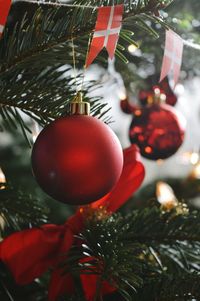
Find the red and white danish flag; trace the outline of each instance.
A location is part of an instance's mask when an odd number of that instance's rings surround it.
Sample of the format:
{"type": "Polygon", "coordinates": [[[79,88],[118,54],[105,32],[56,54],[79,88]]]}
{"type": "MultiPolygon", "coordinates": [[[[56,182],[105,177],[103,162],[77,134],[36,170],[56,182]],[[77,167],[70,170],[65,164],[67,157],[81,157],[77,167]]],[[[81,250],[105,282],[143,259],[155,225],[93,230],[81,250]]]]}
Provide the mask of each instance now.
{"type": "Polygon", "coordinates": [[[115,56],[114,55],[120,32],[124,7],[123,5],[118,5],[114,6],[98,7],[98,14],[96,23],[95,30],[88,55],[86,63],[86,67],[88,67],[93,61],[99,53],[103,48],[104,47],[107,49],[109,56],[111,59],[115,56]]]}
{"type": "Polygon", "coordinates": [[[179,77],[182,62],[183,48],[183,39],[177,34],[171,30],[166,30],[166,34],[165,47],[164,54],[161,71],[160,81],[161,81],[168,75],[173,74],[174,86],[177,84],[179,77]]]}
{"type": "Polygon", "coordinates": [[[4,30],[5,25],[7,20],[8,15],[10,10],[11,4],[12,1],[10,0],[0,0],[0,39],[4,30]]]}

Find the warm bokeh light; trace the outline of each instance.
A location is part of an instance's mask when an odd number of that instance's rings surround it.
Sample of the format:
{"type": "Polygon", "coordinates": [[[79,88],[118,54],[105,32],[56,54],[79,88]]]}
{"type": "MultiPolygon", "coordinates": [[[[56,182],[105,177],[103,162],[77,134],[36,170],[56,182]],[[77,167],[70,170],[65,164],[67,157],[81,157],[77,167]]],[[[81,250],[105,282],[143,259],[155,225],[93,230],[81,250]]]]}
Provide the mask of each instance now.
{"type": "Polygon", "coordinates": [[[128,47],[128,50],[131,54],[135,52],[138,48],[136,45],[132,44],[131,43],[128,47]]]}
{"type": "Polygon", "coordinates": [[[163,206],[168,209],[170,209],[174,208],[177,204],[178,202],[173,190],[167,183],[160,181],[158,181],[156,187],[156,194],[158,202],[163,206]]]}
{"type": "Polygon", "coordinates": [[[160,166],[164,164],[164,160],[160,159],[159,158],[156,162],[158,166],[160,166]]]}
{"type": "Polygon", "coordinates": [[[142,113],[142,111],[138,109],[134,111],[134,115],[136,116],[140,116],[142,113]]]}
{"type": "Polygon", "coordinates": [[[35,142],[40,132],[39,124],[35,121],[33,121],[32,128],[32,138],[33,142],[35,142]]]}
{"type": "Polygon", "coordinates": [[[190,151],[182,153],[181,158],[181,162],[182,160],[183,164],[189,164],[196,165],[198,163],[199,159],[199,153],[194,151],[192,151],[188,152],[190,151]]]}
{"type": "Polygon", "coordinates": [[[198,163],[199,159],[199,154],[194,152],[191,154],[190,160],[191,164],[195,165],[196,164],[198,163]]]}
{"type": "Polygon", "coordinates": [[[200,179],[200,160],[194,167],[191,172],[189,176],[190,178],[195,179],[200,179]]]}
{"type": "Polygon", "coordinates": [[[125,91],[120,90],[119,93],[119,99],[121,100],[125,100],[127,97],[126,93],[125,92],[125,91]]]}
{"type": "Polygon", "coordinates": [[[146,146],[148,147],[145,147],[145,152],[148,154],[152,153],[152,148],[150,146],[146,146]]]}
{"type": "Polygon", "coordinates": [[[5,188],[4,184],[3,186],[2,184],[6,183],[6,179],[5,175],[0,167],[0,183],[1,185],[0,190],[6,189],[5,188]]]}

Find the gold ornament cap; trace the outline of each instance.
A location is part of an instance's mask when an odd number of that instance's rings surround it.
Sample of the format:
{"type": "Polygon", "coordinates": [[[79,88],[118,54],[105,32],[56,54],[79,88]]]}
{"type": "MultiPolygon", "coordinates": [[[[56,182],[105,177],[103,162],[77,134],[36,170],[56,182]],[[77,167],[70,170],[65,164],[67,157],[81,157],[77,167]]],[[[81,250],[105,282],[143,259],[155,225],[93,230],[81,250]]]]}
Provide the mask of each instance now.
{"type": "Polygon", "coordinates": [[[79,91],[72,101],[68,104],[67,109],[68,114],[71,115],[90,115],[90,104],[89,102],[85,102],[81,99],[83,98],[81,91],[80,93],[79,91]]]}

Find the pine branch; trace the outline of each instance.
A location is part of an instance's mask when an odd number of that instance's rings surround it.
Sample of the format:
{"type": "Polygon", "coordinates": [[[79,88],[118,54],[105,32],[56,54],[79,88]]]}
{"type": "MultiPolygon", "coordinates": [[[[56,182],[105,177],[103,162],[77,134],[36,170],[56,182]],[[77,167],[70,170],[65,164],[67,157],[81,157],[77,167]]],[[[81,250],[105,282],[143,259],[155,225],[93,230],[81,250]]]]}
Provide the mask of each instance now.
{"type": "Polygon", "coordinates": [[[20,191],[15,188],[8,186],[4,184],[0,184],[0,197],[1,201],[0,206],[0,231],[4,233],[4,228],[8,226],[15,231],[21,229],[21,226],[36,226],[47,222],[47,210],[34,198],[29,195],[25,195],[20,191]]]}
{"type": "Polygon", "coordinates": [[[197,227],[200,226],[200,220],[198,220],[200,216],[200,212],[196,211],[191,211],[190,214],[182,215],[177,215],[173,212],[161,214],[159,208],[154,207],[151,209],[147,208],[142,211],[134,211],[132,215],[127,217],[128,221],[133,218],[134,232],[129,232],[130,238],[138,240],[141,242],[148,241],[154,241],[162,243],[169,242],[169,243],[177,240],[182,241],[200,241],[200,229],[197,227]],[[143,227],[142,232],[135,228],[135,224],[140,218],[143,219],[145,214],[145,219],[150,220],[156,219],[151,224],[145,223],[143,227]]]}
{"type": "MultiPolygon", "coordinates": [[[[83,8],[67,9],[59,4],[57,9],[50,9],[46,12],[39,8],[35,13],[32,22],[32,24],[28,25],[26,19],[23,20],[19,29],[16,27],[8,42],[8,47],[13,46],[17,43],[18,47],[14,47],[11,52],[9,48],[1,60],[2,62],[0,70],[0,76],[2,76],[9,71],[16,67],[22,66],[27,62],[38,59],[38,55],[42,57],[49,51],[57,50],[58,47],[61,47],[72,39],[84,40],[82,36],[87,36],[93,31],[94,27],[96,13],[96,9],[88,8],[83,11],[83,8]],[[58,19],[58,17],[60,12],[59,7],[62,7],[64,16],[58,19]],[[86,23],[85,20],[89,20],[86,23]]],[[[148,16],[148,14],[156,21],[163,21],[155,16],[155,11],[157,11],[162,3],[163,6],[163,1],[154,1],[150,0],[148,1],[138,1],[135,4],[131,2],[125,6],[127,7],[123,21],[125,22],[134,17],[138,19],[140,15],[148,16]]],[[[75,4],[85,4],[85,1],[75,1],[75,4]]],[[[102,5],[102,1],[99,1],[99,5],[102,5]]],[[[150,26],[145,25],[149,28],[150,33],[150,26]]],[[[98,4],[95,0],[94,4],[98,4]]],[[[162,26],[166,23],[162,22],[162,26]]],[[[94,2],[90,1],[91,5],[94,2]]]]}
{"type": "Polygon", "coordinates": [[[179,274],[179,277],[174,277],[170,275],[161,275],[154,279],[148,283],[148,279],[142,289],[138,290],[137,294],[132,294],[132,300],[137,301],[158,301],[156,300],[163,301],[186,301],[199,300],[200,293],[199,286],[199,282],[200,276],[194,273],[193,274],[184,276],[179,274]]]}
{"type": "MultiPolygon", "coordinates": [[[[116,288],[121,295],[127,300],[135,300],[132,296],[147,284],[151,286],[158,282],[158,278],[162,278],[163,293],[166,284],[170,280],[179,281],[179,276],[187,282],[195,277],[200,278],[200,259],[199,255],[200,243],[200,212],[195,211],[185,212],[181,215],[174,211],[163,213],[159,207],[154,207],[141,210],[136,210],[128,216],[123,217],[119,214],[114,215],[101,221],[94,220],[89,222],[84,232],[77,237],[83,242],[81,247],[74,246],[62,266],[65,272],[71,272],[76,274],[94,274],[101,275],[101,278],[116,288]]],[[[199,288],[194,285],[192,289],[189,284],[185,285],[186,293],[198,293],[199,288]]],[[[179,293],[176,289],[176,296],[180,297],[179,293]]]]}
{"type": "MultiPolygon", "coordinates": [[[[77,65],[83,66],[88,46],[88,35],[93,31],[96,15],[96,9],[88,8],[76,8],[56,7],[47,9],[42,5],[30,16],[25,14],[21,22],[17,23],[14,28],[8,30],[0,44],[0,77],[1,81],[0,90],[1,94],[0,101],[0,114],[6,128],[10,127],[15,129],[20,127],[28,142],[29,140],[27,132],[32,132],[25,123],[18,109],[30,116],[42,125],[64,114],[65,112],[66,103],[71,100],[75,93],[75,81],[69,76],[65,79],[65,73],[68,69],[59,69],[66,63],[72,66],[72,49],[71,40],[73,36],[75,46],[77,65]]],[[[136,22],[139,27],[144,29],[156,36],[156,32],[151,27],[146,25],[144,13],[149,14],[156,20],[155,12],[159,7],[161,1],[139,1],[132,3],[132,1],[125,1],[125,7],[126,9],[124,23],[126,28],[126,21],[136,22]]],[[[91,99],[93,115],[102,118],[109,109],[95,99],[91,99]]],[[[123,43],[136,43],[132,38],[132,32],[124,28],[121,32],[121,39],[123,43]]],[[[125,55],[122,52],[124,48],[120,43],[116,52],[122,61],[127,62],[125,55]]],[[[84,84],[85,94],[91,90],[94,83],[84,84]]],[[[87,4],[95,5],[108,4],[108,2],[97,1],[91,1],[87,4]]],[[[81,3],[85,4],[85,1],[76,1],[73,3],[81,3]]],[[[23,5],[23,1],[18,3],[23,5]]],[[[78,82],[82,81],[79,77],[78,82]]],[[[108,122],[109,118],[104,121],[108,122]]]]}
{"type": "Polygon", "coordinates": [[[47,299],[47,295],[46,282],[43,278],[42,281],[38,279],[29,285],[23,286],[18,286],[14,280],[10,272],[6,266],[1,262],[0,263],[0,299],[3,301],[19,301],[23,300],[30,301],[46,301],[47,299]]]}
{"type": "Polygon", "coordinates": [[[158,300],[165,301],[171,301],[172,299],[175,301],[180,301],[185,300],[183,299],[189,300],[197,298],[197,300],[199,299],[200,295],[200,287],[199,285],[200,275],[193,273],[195,274],[188,275],[185,277],[180,277],[179,279],[175,279],[168,277],[168,279],[163,279],[160,281],[158,280],[158,284],[160,282],[161,285],[162,285],[160,295],[160,299],[158,300]]]}
{"type": "MultiPolygon", "coordinates": [[[[26,133],[31,131],[24,122],[23,118],[17,109],[20,109],[21,111],[37,121],[43,126],[47,123],[61,116],[66,114],[66,107],[68,102],[72,100],[76,93],[75,86],[76,88],[76,80],[79,87],[82,81],[82,77],[77,75],[77,80],[71,78],[72,71],[70,67],[57,65],[54,67],[44,69],[36,77],[32,77],[30,73],[23,72],[19,75],[18,73],[6,78],[2,83],[2,87],[0,87],[1,94],[0,101],[1,105],[0,110],[0,114],[4,123],[4,127],[15,129],[20,127],[28,141],[29,139],[26,133]],[[7,87],[9,82],[13,82],[11,89],[7,87]]],[[[110,122],[110,118],[104,115],[111,109],[106,104],[101,102],[99,97],[88,98],[88,94],[101,86],[92,80],[91,82],[85,82],[83,92],[85,99],[91,103],[91,115],[96,116],[106,122],[110,122]]]]}

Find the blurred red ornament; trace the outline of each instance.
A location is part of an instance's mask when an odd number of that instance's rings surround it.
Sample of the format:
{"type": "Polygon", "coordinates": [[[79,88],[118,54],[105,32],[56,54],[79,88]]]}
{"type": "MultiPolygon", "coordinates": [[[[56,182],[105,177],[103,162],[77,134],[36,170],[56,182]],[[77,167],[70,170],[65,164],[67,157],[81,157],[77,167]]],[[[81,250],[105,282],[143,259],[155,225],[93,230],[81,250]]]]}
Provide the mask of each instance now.
{"type": "Polygon", "coordinates": [[[144,157],[152,160],[165,159],[171,156],[178,150],[182,143],[184,138],[185,126],[185,121],[184,117],[173,108],[168,105],[162,104],[158,104],[154,103],[154,104],[140,108],[134,112],[134,116],[130,128],[129,135],[131,143],[139,146],[141,154],[144,157]]]}
{"type": "Polygon", "coordinates": [[[146,90],[140,90],[138,97],[141,104],[144,105],[149,104],[147,103],[151,100],[149,99],[153,99],[154,95],[154,91],[152,90],[144,91],[146,90]]]}
{"type": "Polygon", "coordinates": [[[64,203],[75,205],[81,205],[89,203],[99,199],[111,191],[119,179],[122,171],[123,163],[123,155],[121,146],[117,137],[109,127],[99,120],[93,117],[85,115],[74,115],[60,118],[49,125],[40,133],[34,145],[32,153],[32,162],[33,172],[41,188],[48,194],[57,200],[64,203]]]}
{"type": "Polygon", "coordinates": [[[169,83],[169,80],[167,76],[166,78],[162,80],[159,84],[158,88],[160,89],[161,93],[166,95],[166,104],[173,106],[177,103],[177,99],[178,100],[176,95],[171,87],[169,83]]]}
{"type": "Polygon", "coordinates": [[[166,103],[171,106],[175,106],[176,102],[177,104],[177,99],[176,95],[172,95],[174,94],[170,95],[166,95],[166,103]]]}
{"type": "Polygon", "coordinates": [[[166,99],[165,98],[165,103],[171,106],[175,106],[178,100],[176,95],[171,88],[169,82],[168,78],[166,77],[162,82],[157,85],[151,86],[153,87],[149,90],[141,90],[139,93],[139,99],[141,104],[144,105],[148,104],[151,99],[153,101],[156,89],[159,89],[160,93],[160,94],[165,95],[166,99]]]}
{"type": "Polygon", "coordinates": [[[127,114],[132,114],[134,112],[135,108],[135,106],[131,104],[130,103],[128,98],[124,98],[126,99],[122,99],[120,102],[120,106],[122,111],[127,114]]]}

